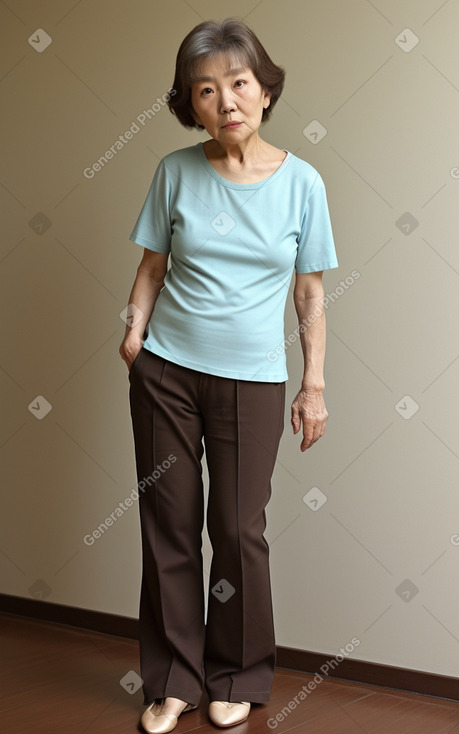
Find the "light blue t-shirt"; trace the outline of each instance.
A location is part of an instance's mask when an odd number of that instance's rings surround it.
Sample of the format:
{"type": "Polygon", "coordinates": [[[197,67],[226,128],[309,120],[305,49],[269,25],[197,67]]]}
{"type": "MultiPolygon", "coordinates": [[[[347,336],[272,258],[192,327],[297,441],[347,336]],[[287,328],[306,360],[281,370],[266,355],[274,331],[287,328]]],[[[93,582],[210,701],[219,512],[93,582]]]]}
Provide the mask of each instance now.
{"type": "Polygon", "coordinates": [[[282,382],[288,379],[285,354],[274,360],[270,356],[284,341],[284,319],[285,305],[293,271],[305,273],[338,267],[323,179],[311,165],[288,152],[284,161],[273,174],[261,182],[246,184],[234,183],[220,176],[207,159],[203,145],[200,141],[196,145],[167,154],[159,163],[142,209],[129,239],[153,251],[170,254],[170,266],[152,314],[144,347],[168,360],[192,369],[224,377],[253,381],[282,382]]]}

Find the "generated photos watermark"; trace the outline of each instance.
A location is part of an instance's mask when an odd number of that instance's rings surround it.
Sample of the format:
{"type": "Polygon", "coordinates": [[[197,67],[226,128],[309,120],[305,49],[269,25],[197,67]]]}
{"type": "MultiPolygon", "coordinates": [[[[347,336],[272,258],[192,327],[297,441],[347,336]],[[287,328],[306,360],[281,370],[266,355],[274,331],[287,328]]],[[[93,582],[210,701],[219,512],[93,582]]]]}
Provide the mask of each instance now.
{"type": "Polygon", "coordinates": [[[151,486],[176,462],[177,458],[174,454],[170,454],[161,464],[156,466],[155,470],[148,477],[144,477],[124,500],[118,503],[118,506],[106,517],[104,521],[100,524],[90,533],[84,535],[83,542],[88,546],[92,546],[96,541],[102,537],[104,533],[120,519],[125,513],[139,498],[140,494],[144,492],[146,488],[151,486]]]}
{"type": "Polygon", "coordinates": [[[327,660],[320,668],[322,675],[317,672],[309,683],[303,686],[293,698],[274,716],[267,719],[267,725],[270,729],[274,730],[289,717],[292,712],[296,710],[309,695],[313,691],[317,688],[327,675],[337,667],[345,658],[349,656],[360,643],[360,639],[353,637],[351,641],[334,656],[331,660],[327,660]]]}
{"type": "Polygon", "coordinates": [[[303,333],[313,324],[319,319],[323,312],[323,309],[327,309],[329,305],[337,300],[360,278],[361,273],[355,269],[345,280],[341,280],[339,284],[332,293],[325,294],[321,301],[321,305],[317,304],[314,309],[314,311],[295,328],[282,343],[277,345],[274,349],[269,351],[266,356],[270,362],[276,362],[279,357],[283,356],[290,346],[297,341],[301,333],[303,333]]]}
{"type": "Polygon", "coordinates": [[[176,89],[170,88],[161,97],[157,97],[152,106],[143,110],[132,122],[129,128],[116,139],[103,155],[98,158],[92,165],[84,169],[83,174],[88,180],[93,179],[97,172],[101,171],[108,162],[133,139],[135,135],[141,131],[145,126],[147,122],[153,118],[167,103],[176,93],[176,89]]]}

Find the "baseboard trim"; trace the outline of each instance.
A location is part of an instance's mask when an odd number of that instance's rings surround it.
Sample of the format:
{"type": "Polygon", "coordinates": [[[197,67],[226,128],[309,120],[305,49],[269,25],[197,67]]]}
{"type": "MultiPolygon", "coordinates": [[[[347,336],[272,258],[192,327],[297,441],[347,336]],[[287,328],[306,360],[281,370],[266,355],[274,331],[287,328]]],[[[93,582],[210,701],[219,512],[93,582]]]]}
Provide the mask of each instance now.
{"type": "MultiPolygon", "coordinates": [[[[335,660],[334,656],[277,646],[277,667],[309,674],[318,674],[324,677],[327,669],[327,677],[340,679],[451,700],[459,700],[459,678],[401,668],[360,660],[345,658],[332,668],[329,661],[335,660]]],[[[120,616],[91,610],[52,603],[43,600],[29,599],[0,593],[0,612],[112,635],[138,640],[138,619],[120,616]]]]}
{"type": "Polygon", "coordinates": [[[120,616],[98,611],[64,605],[33,599],[8,595],[0,593],[0,612],[6,613],[69,626],[127,638],[138,639],[138,619],[120,616]]]}
{"type": "Polygon", "coordinates": [[[317,673],[325,677],[321,670],[325,665],[328,672],[327,678],[336,678],[413,693],[451,700],[459,700],[459,678],[440,675],[433,673],[402,668],[360,660],[346,658],[337,664],[334,670],[329,670],[330,662],[334,660],[334,656],[282,647],[277,647],[277,667],[309,673],[317,673]]]}

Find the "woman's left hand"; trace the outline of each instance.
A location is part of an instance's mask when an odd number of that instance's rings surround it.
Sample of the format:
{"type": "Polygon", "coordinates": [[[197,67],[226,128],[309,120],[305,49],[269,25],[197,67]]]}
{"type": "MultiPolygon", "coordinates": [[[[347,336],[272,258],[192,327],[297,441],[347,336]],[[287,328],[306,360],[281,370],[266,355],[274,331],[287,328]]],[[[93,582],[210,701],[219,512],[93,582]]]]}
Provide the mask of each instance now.
{"type": "Polygon", "coordinates": [[[294,434],[299,433],[302,423],[303,429],[303,438],[300,449],[303,452],[312,446],[325,432],[328,415],[324,402],[322,390],[311,388],[307,388],[299,391],[292,404],[291,409],[291,420],[294,434]]]}

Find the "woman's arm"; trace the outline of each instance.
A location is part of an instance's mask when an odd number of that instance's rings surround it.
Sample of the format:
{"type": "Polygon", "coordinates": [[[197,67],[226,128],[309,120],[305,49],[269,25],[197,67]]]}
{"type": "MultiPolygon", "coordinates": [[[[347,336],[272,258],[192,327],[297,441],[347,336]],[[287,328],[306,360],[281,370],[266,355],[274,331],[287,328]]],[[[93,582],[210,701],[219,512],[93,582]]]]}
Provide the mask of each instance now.
{"type": "Polygon", "coordinates": [[[324,434],[328,415],[323,398],[324,384],[324,367],[326,336],[325,314],[323,305],[324,293],[322,282],[322,271],[304,274],[297,274],[294,291],[294,302],[299,321],[301,343],[304,359],[304,369],[301,388],[294,400],[291,407],[291,420],[294,434],[297,434],[303,424],[303,439],[300,447],[302,452],[309,448],[324,434]]]}
{"type": "Polygon", "coordinates": [[[126,323],[125,336],[120,346],[119,351],[122,358],[126,363],[129,370],[142,345],[144,333],[152,314],[158,295],[164,284],[164,278],[167,271],[167,265],[168,255],[151,251],[145,247],[143,256],[138,268],[136,277],[129,298],[129,304],[136,307],[132,324],[126,323]]]}

